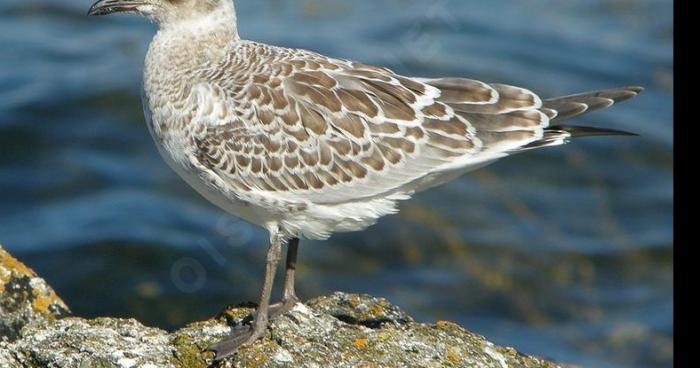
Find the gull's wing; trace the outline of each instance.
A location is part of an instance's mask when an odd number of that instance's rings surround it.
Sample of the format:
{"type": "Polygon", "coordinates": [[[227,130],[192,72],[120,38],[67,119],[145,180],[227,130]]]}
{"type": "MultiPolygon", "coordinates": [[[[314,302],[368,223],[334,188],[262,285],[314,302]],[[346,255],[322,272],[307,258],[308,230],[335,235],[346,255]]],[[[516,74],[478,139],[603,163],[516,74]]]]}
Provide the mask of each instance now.
{"type": "Polygon", "coordinates": [[[560,130],[544,132],[561,107],[567,116],[572,114],[571,104],[586,103],[573,98],[545,103],[535,94],[522,88],[458,78],[418,79],[399,76],[389,70],[349,61],[328,58],[308,51],[277,48],[253,43],[238,45],[226,63],[208,73],[208,81],[197,89],[198,110],[194,115],[197,121],[196,156],[197,162],[240,192],[270,193],[281,200],[334,204],[397,194],[408,194],[439,183],[484,164],[542,141],[544,146],[560,143],[571,133],[560,130]]]}

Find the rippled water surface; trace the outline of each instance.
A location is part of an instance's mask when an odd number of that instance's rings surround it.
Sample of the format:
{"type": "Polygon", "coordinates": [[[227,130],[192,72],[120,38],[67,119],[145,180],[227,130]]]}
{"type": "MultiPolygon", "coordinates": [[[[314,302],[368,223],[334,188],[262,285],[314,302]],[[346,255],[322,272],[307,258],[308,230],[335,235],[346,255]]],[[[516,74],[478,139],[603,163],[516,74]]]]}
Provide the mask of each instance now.
{"type": "MultiPolygon", "coordinates": [[[[639,138],[582,139],[571,144],[512,157],[404,202],[400,213],[361,233],[340,234],[325,242],[302,241],[298,288],[304,299],[338,290],[369,293],[389,298],[423,321],[452,320],[495,341],[531,354],[591,367],[671,367],[673,360],[672,300],[673,114],[672,4],[670,0],[519,0],[515,1],[440,0],[238,0],[240,27],[243,37],[384,65],[404,74],[427,76],[460,76],[523,85],[548,96],[626,85],[645,85],[646,92],[633,101],[578,119],[582,123],[639,132],[639,138]]],[[[5,0],[0,3],[0,242],[48,279],[78,315],[134,316],[150,324],[171,328],[212,315],[225,305],[255,299],[262,275],[266,233],[226,215],[196,195],[161,161],[144,125],[139,97],[143,57],[155,26],[127,15],[95,19],[84,16],[89,0],[5,0]]]]}

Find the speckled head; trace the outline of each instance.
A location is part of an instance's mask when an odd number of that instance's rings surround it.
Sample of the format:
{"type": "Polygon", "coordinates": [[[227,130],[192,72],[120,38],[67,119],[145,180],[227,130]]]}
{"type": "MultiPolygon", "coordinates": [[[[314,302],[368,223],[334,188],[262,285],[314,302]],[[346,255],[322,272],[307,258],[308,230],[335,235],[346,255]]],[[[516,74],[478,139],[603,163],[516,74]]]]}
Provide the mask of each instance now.
{"type": "Polygon", "coordinates": [[[235,22],[235,14],[232,0],[99,0],[91,6],[87,14],[93,16],[106,15],[116,13],[133,13],[142,15],[163,26],[182,22],[195,21],[215,17],[219,18],[230,17],[230,21],[235,22]]]}

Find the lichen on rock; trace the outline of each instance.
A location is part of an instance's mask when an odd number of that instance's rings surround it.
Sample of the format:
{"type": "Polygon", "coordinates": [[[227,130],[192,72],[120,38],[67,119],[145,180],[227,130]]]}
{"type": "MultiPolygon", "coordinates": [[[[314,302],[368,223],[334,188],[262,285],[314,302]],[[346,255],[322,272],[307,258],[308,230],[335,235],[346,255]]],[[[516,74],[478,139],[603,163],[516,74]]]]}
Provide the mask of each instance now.
{"type": "Polygon", "coordinates": [[[36,324],[70,315],[70,311],[64,302],[60,299],[49,285],[33,271],[4,250],[0,244],[0,337],[9,340],[17,338],[20,330],[28,324],[36,324]]]}
{"type": "MultiPolygon", "coordinates": [[[[19,330],[7,329],[0,331],[0,367],[23,368],[36,367],[99,368],[146,368],[265,367],[269,368],[296,367],[472,367],[480,368],[561,367],[555,363],[518,353],[515,349],[497,346],[451,322],[441,321],[434,324],[418,323],[404,311],[383,298],[339,292],[296,304],[291,311],[273,321],[267,334],[256,343],[242,347],[233,358],[213,363],[214,354],[206,350],[209,345],[227,336],[232,328],[248,322],[254,309],[247,306],[227,308],[219,315],[208,320],[193,323],[171,333],[155,328],[148,327],[133,319],[101,318],[91,320],[66,316],[68,309],[46,285],[40,295],[54,295],[49,304],[60,306],[61,313],[45,315],[41,313],[32,314],[40,323],[29,321],[19,330]]],[[[6,288],[0,292],[0,319],[14,318],[18,304],[24,310],[36,300],[34,292],[24,291],[19,299],[8,282],[27,276],[31,284],[38,285],[35,274],[5,253],[1,253],[0,277],[6,288]]],[[[32,307],[40,311],[53,311],[51,307],[44,309],[32,307]]]]}

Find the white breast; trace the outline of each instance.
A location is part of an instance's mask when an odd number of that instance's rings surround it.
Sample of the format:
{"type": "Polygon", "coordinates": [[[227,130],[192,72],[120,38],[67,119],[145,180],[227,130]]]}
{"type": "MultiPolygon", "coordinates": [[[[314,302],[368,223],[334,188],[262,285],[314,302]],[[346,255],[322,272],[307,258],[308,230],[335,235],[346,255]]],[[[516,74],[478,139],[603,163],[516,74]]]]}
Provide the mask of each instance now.
{"type": "Polygon", "coordinates": [[[161,122],[153,119],[148,98],[144,92],[142,100],[146,124],[159,152],[165,161],[181,178],[201,195],[209,201],[225,211],[254,224],[264,227],[268,227],[269,216],[260,209],[248,202],[224,193],[213,183],[205,179],[205,175],[194,167],[188,164],[187,153],[190,149],[186,145],[185,137],[176,137],[172,136],[165,139],[160,133],[158,127],[161,122]]]}

